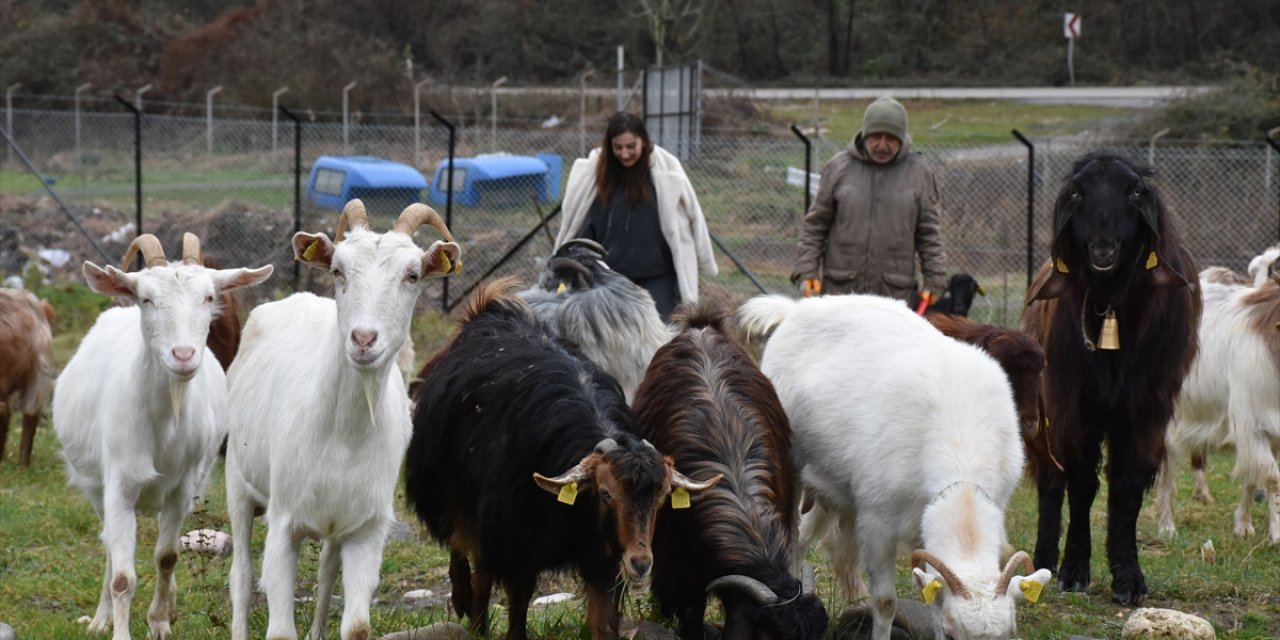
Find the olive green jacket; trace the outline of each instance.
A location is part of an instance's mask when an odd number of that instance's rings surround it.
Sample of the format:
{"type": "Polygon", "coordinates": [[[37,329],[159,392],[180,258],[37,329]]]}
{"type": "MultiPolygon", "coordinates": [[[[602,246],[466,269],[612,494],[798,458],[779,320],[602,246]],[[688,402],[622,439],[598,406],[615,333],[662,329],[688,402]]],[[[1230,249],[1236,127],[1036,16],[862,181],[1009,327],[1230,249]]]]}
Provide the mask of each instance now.
{"type": "Polygon", "coordinates": [[[909,134],[895,160],[885,165],[877,164],[865,153],[860,132],[845,150],[834,156],[823,168],[815,200],[803,219],[797,259],[791,280],[798,283],[808,278],[822,278],[823,293],[868,293],[908,300],[918,285],[916,255],[924,276],[924,288],[938,295],[947,289],[945,255],[940,236],[940,200],[935,178],[923,158],[912,154],[909,134]]]}

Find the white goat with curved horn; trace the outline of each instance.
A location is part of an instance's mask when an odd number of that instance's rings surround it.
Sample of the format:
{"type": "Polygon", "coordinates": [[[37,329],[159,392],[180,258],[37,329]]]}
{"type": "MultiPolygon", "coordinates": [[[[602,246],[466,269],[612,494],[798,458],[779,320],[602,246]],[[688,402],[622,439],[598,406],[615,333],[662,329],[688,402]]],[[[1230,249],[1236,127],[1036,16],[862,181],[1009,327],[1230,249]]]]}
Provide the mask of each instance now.
{"type": "Polygon", "coordinates": [[[460,269],[459,248],[435,211],[420,203],[405,208],[391,233],[371,232],[363,203],[354,199],[345,206],[334,242],[323,234],[299,232],[292,239],[295,258],[331,274],[335,288],[333,300],[303,292],[253,309],[246,323],[239,352],[228,374],[230,405],[226,476],[228,508],[235,542],[230,580],[233,639],[246,640],[253,571],[250,544],[255,510],[266,508],[268,530],[262,562],[262,584],[269,605],[268,638],[296,638],[293,604],[299,544],[304,536],[322,539],[316,610],[309,637],[322,638],[340,559],[343,567],[344,611],[340,630],[343,640],[370,638],[369,606],[379,578],[379,567],[386,530],[393,520],[393,496],[401,461],[411,434],[410,402],[394,360],[408,333],[416,300],[427,279],[454,274],[460,269]],[[411,236],[423,224],[431,224],[446,238],[423,251],[411,236]]]}
{"type": "Polygon", "coordinates": [[[108,555],[100,600],[88,629],[100,633],[113,626],[115,640],[129,639],[129,613],[137,582],[134,566],[137,512],[159,512],[159,531],[154,555],[158,574],[148,617],[151,638],[167,639],[176,616],[176,587],[174,572],[182,523],[204,486],[221,441],[226,392],[225,374],[205,343],[211,320],[218,312],[219,293],[265,281],[273,268],[212,270],[202,266],[198,239],[190,233],[184,235],[183,261],[169,264],[155,235],[141,235],[132,242],[121,265],[126,269],[140,250],[147,266],[137,274],[84,262],[83,273],[90,287],[99,293],[133,300],[135,306],[107,309],[98,318],[59,377],[54,392],[53,419],[70,483],[83,491],[103,521],[102,539],[108,555]]]}

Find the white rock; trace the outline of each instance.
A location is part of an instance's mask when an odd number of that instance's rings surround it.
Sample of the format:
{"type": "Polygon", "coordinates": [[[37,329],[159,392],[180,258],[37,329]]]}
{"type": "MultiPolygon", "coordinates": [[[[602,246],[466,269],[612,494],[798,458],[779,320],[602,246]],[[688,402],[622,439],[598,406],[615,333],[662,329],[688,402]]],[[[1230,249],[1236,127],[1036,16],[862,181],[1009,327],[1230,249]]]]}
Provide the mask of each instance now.
{"type": "Polygon", "coordinates": [[[211,529],[196,529],[188,532],[180,537],[180,544],[185,549],[204,554],[216,556],[224,556],[230,553],[232,549],[232,537],[227,533],[211,529]]]}
{"type": "Polygon", "coordinates": [[[1123,640],[1212,640],[1217,636],[1211,624],[1202,618],[1186,613],[1170,609],[1140,608],[1127,619],[1122,632],[1123,640]]]}
{"type": "Polygon", "coordinates": [[[532,605],[539,606],[553,604],[569,600],[575,596],[571,593],[562,593],[564,592],[538,597],[532,601],[532,605]]]}
{"type": "Polygon", "coordinates": [[[434,591],[427,589],[419,589],[408,592],[403,595],[403,599],[408,600],[421,600],[430,598],[434,596],[434,591]]]}

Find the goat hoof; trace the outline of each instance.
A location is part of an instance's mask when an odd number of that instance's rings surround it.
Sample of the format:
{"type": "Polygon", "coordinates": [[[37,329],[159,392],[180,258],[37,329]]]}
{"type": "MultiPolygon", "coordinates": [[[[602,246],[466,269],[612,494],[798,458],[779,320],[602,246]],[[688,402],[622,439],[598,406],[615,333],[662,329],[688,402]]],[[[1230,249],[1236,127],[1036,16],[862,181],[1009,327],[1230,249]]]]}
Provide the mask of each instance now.
{"type": "Polygon", "coordinates": [[[1138,606],[1143,602],[1148,592],[1144,577],[1139,570],[1135,575],[1126,575],[1122,574],[1115,577],[1112,584],[1112,600],[1117,604],[1138,606]]]}
{"type": "Polygon", "coordinates": [[[1060,569],[1059,574],[1059,591],[1066,592],[1082,592],[1086,590],[1091,581],[1091,576],[1086,562],[1083,567],[1073,566],[1068,563],[1064,563],[1060,569]]]}

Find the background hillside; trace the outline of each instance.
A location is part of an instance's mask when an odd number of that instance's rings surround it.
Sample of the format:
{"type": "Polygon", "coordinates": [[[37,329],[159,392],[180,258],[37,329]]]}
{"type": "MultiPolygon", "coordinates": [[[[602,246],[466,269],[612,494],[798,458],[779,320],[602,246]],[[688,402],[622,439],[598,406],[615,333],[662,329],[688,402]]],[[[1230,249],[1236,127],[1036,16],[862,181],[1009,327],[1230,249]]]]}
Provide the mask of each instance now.
{"type": "Polygon", "coordinates": [[[1082,15],[1082,36],[1073,52],[1077,84],[1204,84],[1280,66],[1280,1],[1264,0],[1149,2],[1141,0],[1080,0],[1073,8],[1045,0],[731,0],[263,0],[252,2],[183,0],[0,0],[0,87],[21,83],[22,94],[68,95],[86,81],[99,96],[153,84],[148,102],[201,102],[210,86],[226,87],[219,101],[269,106],[271,91],[287,84],[292,102],[328,109],[339,104],[334,84],[359,79],[352,109],[403,112],[411,108],[411,86],[427,78],[434,84],[487,84],[504,75],[512,85],[576,85],[578,74],[594,66],[597,86],[612,86],[617,45],[625,46],[629,73],[651,63],[701,61],[753,85],[873,86],[878,85],[1066,85],[1066,42],[1061,33],[1064,8],[1082,15]]]}

